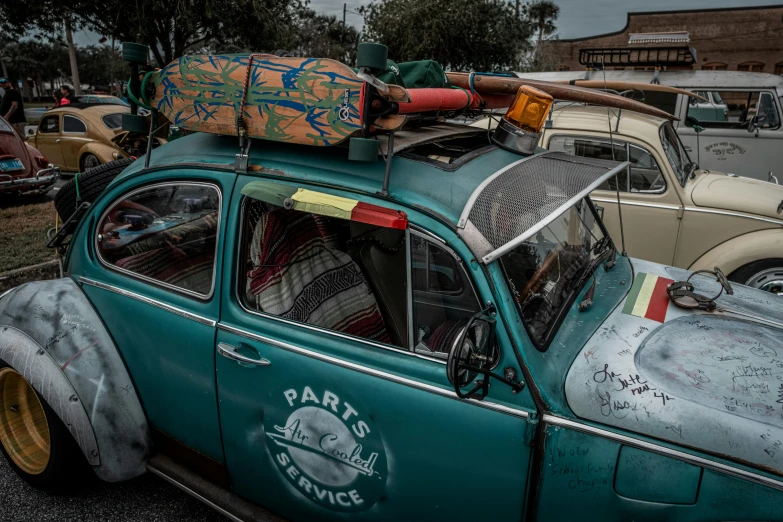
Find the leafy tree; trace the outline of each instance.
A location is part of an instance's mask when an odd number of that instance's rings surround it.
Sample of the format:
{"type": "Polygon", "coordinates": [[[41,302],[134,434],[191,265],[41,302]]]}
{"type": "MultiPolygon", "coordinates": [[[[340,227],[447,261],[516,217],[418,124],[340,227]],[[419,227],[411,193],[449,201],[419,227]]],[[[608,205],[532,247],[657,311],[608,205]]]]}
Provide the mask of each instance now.
{"type": "Polygon", "coordinates": [[[537,40],[535,50],[537,60],[541,51],[542,42],[545,36],[550,36],[554,34],[556,30],[555,22],[559,16],[560,9],[552,0],[536,0],[525,7],[525,14],[537,33],[537,40]]]}
{"type": "Polygon", "coordinates": [[[522,52],[529,48],[530,27],[516,16],[514,7],[503,0],[377,0],[359,10],[365,15],[366,40],[381,42],[389,47],[389,57],[396,61],[432,59],[453,70],[474,70],[489,71],[515,67],[519,65],[522,52]]]}
{"type": "Polygon", "coordinates": [[[138,0],[132,3],[125,0],[71,0],[65,3],[52,0],[17,0],[0,3],[0,27],[12,34],[22,34],[31,30],[43,35],[61,33],[63,17],[70,15],[75,29],[87,28],[118,41],[135,41],[149,45],[155,61],[161,68],[191,48],[214,42],[220,44],[239,41],[255,49],[274,49],[279,42],[288,40],[289,21],[296,16],[295,10],[302,5],[302,0],[180,0],[173,2],[166,0],[138,0]]]}

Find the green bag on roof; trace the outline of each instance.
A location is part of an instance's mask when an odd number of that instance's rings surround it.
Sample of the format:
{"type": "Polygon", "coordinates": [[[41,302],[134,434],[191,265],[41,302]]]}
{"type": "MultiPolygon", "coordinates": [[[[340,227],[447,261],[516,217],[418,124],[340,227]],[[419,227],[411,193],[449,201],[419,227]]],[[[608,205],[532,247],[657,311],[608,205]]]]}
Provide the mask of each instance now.
{"type": "Polygon", "coordinates": [[[447,88],[451,87],[450,83],[441,65],[435,61],[431,60],[425,60],[409,62],[405,62],[397,64],[391,60],[387,60],[387,66],[386,71],[377,77],[384,83],[398,85],[407,88],[447,88]]]}

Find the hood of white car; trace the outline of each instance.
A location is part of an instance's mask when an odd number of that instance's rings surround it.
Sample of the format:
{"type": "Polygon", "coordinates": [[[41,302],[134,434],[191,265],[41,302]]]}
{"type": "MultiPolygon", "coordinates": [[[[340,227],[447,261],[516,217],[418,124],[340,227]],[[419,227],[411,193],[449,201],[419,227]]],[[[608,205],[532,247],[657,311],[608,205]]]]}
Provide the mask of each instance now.
{"type": "Polygon", "coordinates": [[[783,221],[783,208],[781,204],[783,200],[783,186],[772,183],[744,177],[736,177],[713,171],[709,173],[698,175],[691,194],[694,203],[701,207],[708,207],[720,210],[727,210],[759,215],[783,221]]]}

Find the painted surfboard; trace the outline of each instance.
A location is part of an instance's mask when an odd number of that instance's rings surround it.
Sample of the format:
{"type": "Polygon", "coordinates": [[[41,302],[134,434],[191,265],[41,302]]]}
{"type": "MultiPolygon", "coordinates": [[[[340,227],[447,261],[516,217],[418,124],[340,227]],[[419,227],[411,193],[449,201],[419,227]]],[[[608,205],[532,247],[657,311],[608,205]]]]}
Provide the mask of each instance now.
{"type": "MultiPolygon", "coordinates": [[[[242,54],[183,56],[149,77],[155,88],[154,95],[144,98],[145,102],[157,109],[174,124],[187,130],[232,135],[237,135],[237,121],[242,104],[246,74],[249,78],[243,114],[248,136],[276,141],[322,146],[340,143],[361,129],[361,94],[364,83],[349,66],[330,59],[281,57],[270,55],[254,55],[242,54]]],[[[404,124],[405,117],[393,115],[376,121],[374,126],[382,130],[391,130],[404,124]]],[[[405,88],[390,85],[389,100],[408,101],[405,88]]]]}

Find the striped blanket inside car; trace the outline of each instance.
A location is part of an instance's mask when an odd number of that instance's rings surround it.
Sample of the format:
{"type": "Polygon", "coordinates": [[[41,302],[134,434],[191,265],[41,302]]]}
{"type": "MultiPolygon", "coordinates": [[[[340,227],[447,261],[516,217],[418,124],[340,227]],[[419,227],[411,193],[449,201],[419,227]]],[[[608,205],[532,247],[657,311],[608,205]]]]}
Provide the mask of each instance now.
{"type": "Polygon", "coordinates": [[[377,302],[359,267],[348,254],[338,249],[336,238],[328,218],[299,211],[276,208],[261,215],[253,231],[250,253],[252,268],[248,271],[247,290],[259,310],[281,317],[381,342],[390,342],[377,302]]]}

